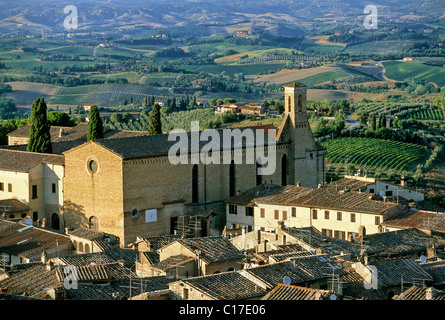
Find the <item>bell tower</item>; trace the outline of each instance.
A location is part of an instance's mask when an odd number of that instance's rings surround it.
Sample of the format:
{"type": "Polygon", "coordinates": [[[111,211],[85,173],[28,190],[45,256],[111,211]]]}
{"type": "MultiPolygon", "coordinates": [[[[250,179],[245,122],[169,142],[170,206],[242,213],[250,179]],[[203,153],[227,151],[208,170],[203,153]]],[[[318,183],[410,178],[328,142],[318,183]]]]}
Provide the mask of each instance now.
{"type": "Polygon", "coordinates": [[[285,115],[287,115],[291,118],[293,126],[307,122],[306,106],[307,94],[307,87],[302,84],[298,84],[294,82],[290,85],[284,86],[285,106],[285,115]]]}
{"type": "Polygon", "coordinates": [[[324,184],[324,165],[325,149],[315,141],[308,121],[306,104],[307,98],[307,88],[304,84],[293,83],[284,87],[284,100],[285,111],[283,117],[283,121],[278,132],[277,140],[284,143],[288,141],[289,145],[286,155],[289,164],[288,169],[287,181],[293,184],[300,182],[302,186],[315,188],[320,184],[324,184]]]}

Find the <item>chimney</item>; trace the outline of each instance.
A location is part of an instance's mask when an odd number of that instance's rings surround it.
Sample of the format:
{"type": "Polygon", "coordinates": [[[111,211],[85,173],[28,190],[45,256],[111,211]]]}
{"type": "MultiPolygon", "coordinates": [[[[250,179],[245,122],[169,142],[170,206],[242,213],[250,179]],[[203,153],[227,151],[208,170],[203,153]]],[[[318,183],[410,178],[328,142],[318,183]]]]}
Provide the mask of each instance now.
{"type": "Polygon", "coordinates": [[[365,226],[361,225],[359,228],[359,236],[362,240],[366,235],[366,230],[365,226]]]}
{"type": "Polygon", "coordinates": [[[64,129],[62,128],[60,128],[59,133],[59,137],[62,137],[64,134],[64,129]]]}
{"type": "Polygon", "coordinates": [[[296,185],[297,187],[301,187],[300,181],[297,181],[296,185]]]}
{"type": "Polygon", "coordinates": [[[407,186],[406,185],[405,177],[403,176],[401,177],[401,181],[400,185],[403,187],[407,186]]]}
{"type": "Polygon", "coordinates": [[[435,296],[436,292],[436,289],[435,289],[431,287],[430,287],[426,289],[425,294],[425,299],[428,300],[433,300],[435,296]]]}
{"type": "Polygon", "coordinates": [[[64,300],[65,298],[65,288],[61,285],[54,287],[49,289],[47,292],[51,299],[56,300],[64,300]]]}
{"type": "Polygon", "coordinates": [[[247,249],[246,248],[246,236],[245,238],[246,231],[246,227],[244,226],[242,226],[242,234],[243,250],[247,249]]]}
{"type": "Polygon", "coordinates": [[[318,184],[318,187],[319,189],[322,188],[322,184],[318,184]]]}
{"type": "Polygon", "coordinates": [[[41,255],[41,262],[44,264],[48,263],[47,262],[47,256],[46,251],[43,251],[41,255]]]}
{"type": "Polygon", "coordinates": [[[44,228],[46,227],[46,218],[43,218],[41,223],[41,227],[44,228]]]}

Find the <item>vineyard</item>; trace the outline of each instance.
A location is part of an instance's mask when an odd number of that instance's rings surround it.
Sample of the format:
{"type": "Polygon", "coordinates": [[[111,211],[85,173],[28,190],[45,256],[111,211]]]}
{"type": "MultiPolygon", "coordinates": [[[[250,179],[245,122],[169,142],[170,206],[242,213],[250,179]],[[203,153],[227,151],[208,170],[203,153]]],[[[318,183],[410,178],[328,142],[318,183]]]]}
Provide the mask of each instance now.
{"type": "Polygon", "coordinates": [[[434,108],[432,109],[425,109],[416,111],[409,114],[409,117],[416,120],[443,120],[445,119],[445,115],[443,110],[439,108],[434,108]]]}
{"type": "Polygon", "coordinates": [[[399,118],[412,118],[418,120],[444,120],[444,111],[437,107],[431,107],[427,104],[417,102],[413,101],[401,102],[385,102],[373,101],[371,102],[359,102],[354,104],[354,111],[359,114],[365,113],[372,114],[379,114],[383,112],[388,115],[396,116],[399,118]]]}
{"type": "Polygon", "coordinates": [[[101,84],[97,85],[92,85],[73,87],[62,87],[58,89],[54,96],[53,95],[47,104],[54,105],[73,105],[77,106],[86,103],[96,103],[104,107],[109,107],[116,106],[131,99],[136,100],[141,100],[146,97],[151,95],[158,96],[171,96],[170,92],[166,89],[159,89],[149,85],[133,84],[101,84]]]}
{"type": "Polygon", "coordinates": [[[418,145],[394,141],[366,138],[351,138],[347,137],[330,140],[321,143],[327,150],[326,155],[326,159],[329,164],[352,164],[362,169],[383,170],[391,169],[400,170],[410,170],[411,167],[420,163],[425,158],[426,150],[424,147],[418,145]]]}

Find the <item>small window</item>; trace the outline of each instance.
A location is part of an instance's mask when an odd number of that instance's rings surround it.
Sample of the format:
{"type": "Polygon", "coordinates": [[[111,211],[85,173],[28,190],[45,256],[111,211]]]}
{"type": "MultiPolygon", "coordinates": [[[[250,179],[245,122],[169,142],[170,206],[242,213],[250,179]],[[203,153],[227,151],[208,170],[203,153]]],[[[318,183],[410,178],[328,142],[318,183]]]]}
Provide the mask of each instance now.
{"type": "Polygon", "coordinates": [[[274,210],[274,218],[275,220],[279,220],[279,210],[274,210]]]}
{"type": "Polygon", "coordinates": [[[329,211],[325,211],[325,219],[328,220],[329,218],[329,211]]]}
{"type": "Polygon", "coordinates": [[[351,213],[350,220],[352,222],[356,222],[356,215],[353,213],[351,213]]]}
{"type": "Polygon", "coordinates": [[[379,225],[380,223],[380,216],[376,216],[375,219],[375,225],[379,225]]]}
{"type": "Polygon", "coordinates": [[[12,192],[12,184],[10,183],[8,183],[8,192],[12,192]]]}
{"type": "Polygon", "coordinates": [[[0,182],[0,191],[4,191],[4,183],[2,182],[0,182]]]}
{"type": "Polygon", "coordinates": [[[342,221],[342,212],[337,212],[337,219],[338,221],[342,221]]]}
{"type": "Polygon", "coordinates": [[[38,212],[33,212],[33,221],[35,221],[35,223],[38,219],[38,212]]]}
{"type": "Polygon", "coordinates": [[[56,192],[56,184],[54,183],[52,183],[52,193],[55,194],[56,192]]]}
{"type": "Polygon", "coordinates": [[[246,211],[245,212],[246,216],[254,216],[254,208],[252,207],[246,207],[246,211]]]}
{"type": "Polygon", "coordinates": [[[265,218],[265,210],[266,209],[262,208],[260,210],[260,218],[265,218]]]}
{"type": "Polygon", "coordinates": [[[296,209],[294,206],[292,209],[292,217],[296,217],[296,209]]]}
{"type": "Polygon", "coordinates": [[[32,185],[32,199],[34,199],[38,198],[37,193],[37,185],[32,185]]]}
{"type": "Polygon", "coordinates": [[[315,208],[312,212],[312,219],[317,220],[318,212],[315,208]]]}
{"type": "Polygon", "coordinates": [[[375,193],[375,189],[373,188],[372,187],[369,191],[369,193],[375,193]]]}
{"type": "Polygon", "coordinates": [[[97,170],[97,164],[95,160],[90,160],[88,163],[88,168],[91,173],[95,173],[97,170]]]}
{"type": "Polygon", "coordinates": [[[322,229],[322,235],[323,235],[327,236],[332,237],[332,230],[326,229],[322,229]]]}
{"type": "Polygon", "coordinates": [[[229,213],[232,214],[237,214],[237,206],[235,205],[229,205],[229,213]]]}
{"type": "Polygon", "coordinates": [[[282,217],[283,215],[282,219],[284,220],[287,220],[287,211],[282,211],[282,217]]]}

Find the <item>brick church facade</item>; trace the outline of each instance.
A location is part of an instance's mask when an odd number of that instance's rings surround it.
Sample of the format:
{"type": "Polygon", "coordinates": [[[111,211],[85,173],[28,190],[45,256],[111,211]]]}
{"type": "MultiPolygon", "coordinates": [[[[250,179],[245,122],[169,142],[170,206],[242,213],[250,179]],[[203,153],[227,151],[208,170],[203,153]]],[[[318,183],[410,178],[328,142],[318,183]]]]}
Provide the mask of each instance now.
{"type": "MultiPolygon", "coordinates": [[[[325,150],[315,142],[308,121],[306,111],[306,86],[294,84],[285,87],[285,113],[281,126],[277,131],[275,149],[276,159],[276,170],[270,175],[258,175],[258,163],[248,164],[246,160],[250,147],[245,147],[220,151],[221,160],[224,152],[232,154],[241,153],[244,161],[240,164],[231,163],[211,164],[207,165],[203,163],[172,164],[169,160],[168,151],[174,142],[168,141],[168,134],[91,141],[64,152],[65,164],[63,220],[64,226],[71,228],[85,227],[113,234],[119,237],[122,247],[136,240],[136,236],[154,236],[170,234],[177,230],[182,216],[200,216],[199,228],[201,236],[210,235],[212,231],[221,228],[225,225],[225,201],[236,193],[246,191],[262,183],[286,185],[300,182],[301,186],[314,187],[325,182],[324,172],[325,150]]],[[[270,146],[261,146],[267,150],[270,146]]]]}

